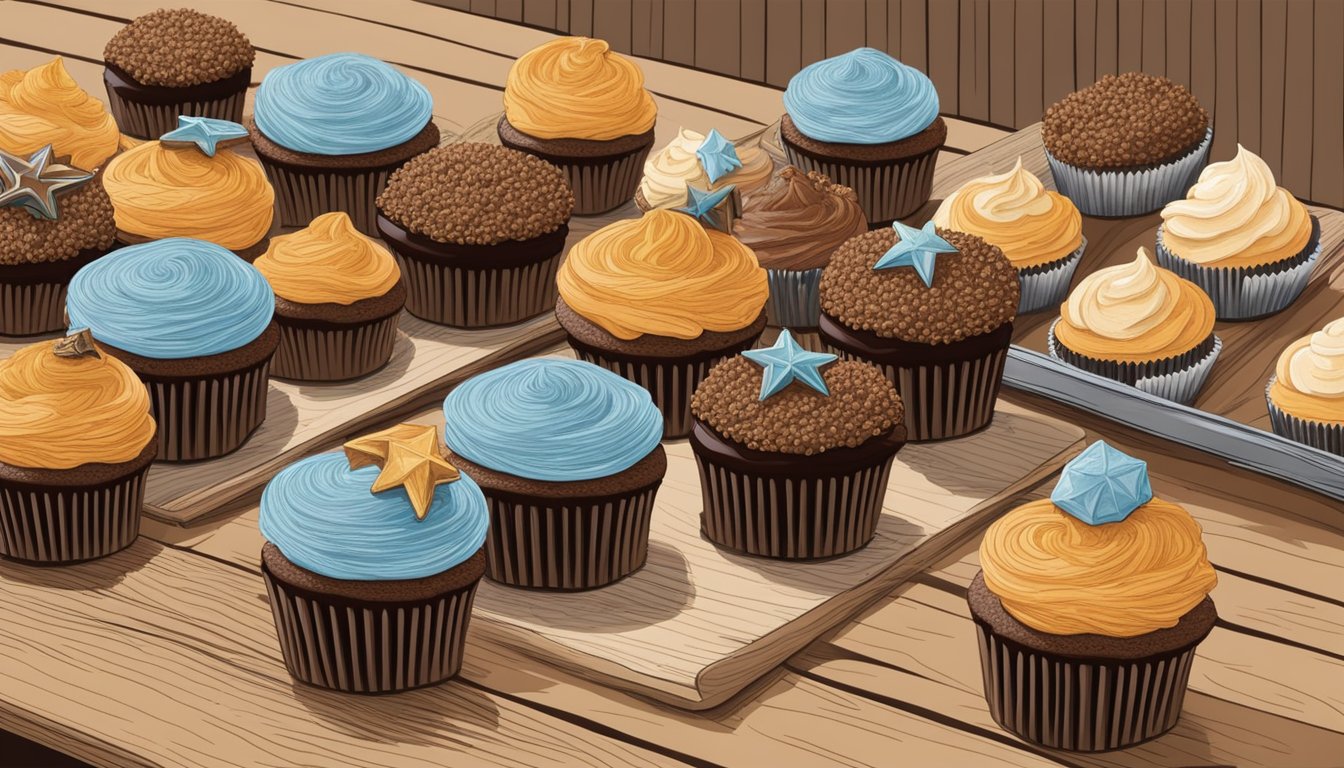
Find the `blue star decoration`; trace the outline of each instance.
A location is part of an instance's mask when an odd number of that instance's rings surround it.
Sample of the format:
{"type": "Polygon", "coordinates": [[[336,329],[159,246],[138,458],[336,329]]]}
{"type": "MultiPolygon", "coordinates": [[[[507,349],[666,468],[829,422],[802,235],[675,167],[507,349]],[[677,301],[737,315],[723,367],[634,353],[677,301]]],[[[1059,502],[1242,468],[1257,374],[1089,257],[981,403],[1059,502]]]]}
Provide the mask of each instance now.
{"type": "Polygon", "coordinates": [[[207,156],[214,157],[218,148],[246,141],[249,135],[246,127],[234,122],[204,117],[178,116],[178,128],[162,135],[159,140],[163,146],[176,148],[195,147],[207,156]]]}
{"type": "Polygon", "coordinates": [[[932,287],[937,255],[957,252],[957,248],[937,234],[933,221],[926,223],[922,229],[912,228],[896,220],[892,225],[900,239],[874,264],[874,270],[902,267],[912,267],[927,287],[932,287]]]}
{"type": "Polygon", "coordinates": [[[1127,455],[1102,441],[1096,441],[1066,465],[1059,481],[1051,495],[1051,501],[1065,512],[1090,525],[1099,525],[1123,520],[1135,510],[1152,499],[1153,495],[1145,462],[1127,455]]]}
{"type": "Polygon", "coordinates": [[[675,210],[690,215],[701,222],[726,233],[731,233],[732,229],[730,215],[718,207],[733,193],[735,186],[730,184],[710,193],[688,184],[686,205],[675,210]]]}
{"type": "Polygon", "coordinates": [[[0,150],[0,207],[11,206],[24,207],[34,218],[53,220],[58,216],[57,195],[80,185],[93,178],[94,174],[68,165],[53,162],[51,144],[25,158],[0,150]]]}
{"type": "Polygon", "coordinates": [[[711,183],[715,183],[721,178],[734,170],[742,167],[742,163],[733,145],[715,129],[711,129],[700,146],[696,149],[696,154],[711,183]]]}
{"type": "Polygon", "coordinates": [[[835,354],[810,352],[801,347],[794,339],[788,329],[783,329],[773,347],[742,352],[743,356],[764,368],[759,400],[763,401],[786,388],[792,381],[798,381],[829,397],[829,391],[819,368],[834,361],[838,358],[835,354]]]}

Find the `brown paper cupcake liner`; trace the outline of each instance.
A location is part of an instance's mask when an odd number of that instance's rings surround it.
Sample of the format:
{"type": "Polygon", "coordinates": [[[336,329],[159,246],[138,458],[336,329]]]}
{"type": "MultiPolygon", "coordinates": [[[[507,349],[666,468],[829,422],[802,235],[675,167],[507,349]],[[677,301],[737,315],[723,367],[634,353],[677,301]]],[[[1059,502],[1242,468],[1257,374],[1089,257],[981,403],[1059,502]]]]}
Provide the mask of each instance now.
{"type": "Polygon", "coordinates": [[[187,378],[161,378],[137,372],[148,387],[153,414],[158,425],[158,458],[164,461],[193,461],[223,456],[239,448],[263,422],[266,414],[269,373],[272,358],[270,354],[258,364],[237,372],[222,375],[187,378]]]}
{"type": "Polygon", "coordinates": [[[848,186],[854,190],[872,228],[888,226],[895,220],[911,215],[927,202],[931,195],[934,172],[941,144],[926,153],[881,164],[863,163],[848,163],[844,160],[819,158],[801,151],[781,139],[788,161],[805,172],[816,171],[825,175],[837,184],[848,186]]]}
{"type": "Polygon", "coordinates": [[[147,460],[142,467],[127,476],[111,482],[85,487],[36,486],[0,479],[0,557],[37,565],[65,565],[108,556],[129,546],[138,536],[143,501],[145,477],[150,464],[147,460]]]}
{"type": "Polygon", "coordinates": [[[820,311],[819,286],[822,268],[805,270],[767,269],[769,296],[766,306],[768,325],[798,331],[818,328],[820,311]]]}
{"type": "Polygon", "coordinates": [[[635,197],[643,174],[643,166],[653,147],[652,131],[649,132],[647,142],[627,153],[604,156],[565,156],[545,153],[509,140],[505,132],[507,117],[501,116],[496,132],[503,146],[537,156],[557,167],[564,173],[575,197],[573,215],[595,215],[608,212],[625,204],[635,197]]]}
{"type": "Polygon", "coordinates": [[[68,283],[30,283],[26,284],[0,283],[0,336],[27,336],[46,333],[65,329],[65,303],[68,283]]]}
{"type": "Polygon", "coordinates": [[[420,260],[397,249],[392,245],[407,286],[406,309],[414,316],[438,324],[462,328],[476,328],[514,324],[537,316],[555,308],[557,295],[556,276],[561,258],[561,252],[540,262],[508,268],[475,268],[420,260]]]}
{"type": "Polygon", "coordinates": [[[382,368],[390,359],[396,343],[399,313],[359,325],[316,328],[293,324],[279,314],[275,318],[280,329],[280,343],[272,363],[270,375],[277,378],[311,382],[334,382],[359,378],[382,368]]]}
{"type": "Polygon", "coordinates": [[[1000,636],[986,623],[976,617],[985,696],[992,717],[1000,726],[1024,739],[1051,748],[1082,752],[1095,752],[1127,748],[1161,735],[1174,728],[1180,715],[1197,643],[1138,660],[1079,659],[1043,652],[1000,636]]]}
{"type": "Polygon", "coordinates": [[[526,498],[484,489],[490,509],[490,527],[486,545],[488,558],[487,577],[494,581],[515,587],[568,591],[586,590],[608,585],[642,568],[647,559],[650,519],[660,481],[627,494],[600,499],[526,498]]]}
{"type": "Polygon", "coordinates": [[[262,571],[272,608],[283,658],[292,678],[309,685],[357,694],[388,694],[436,684],[455,676],[461,668],[465,641],[478,581],[471,582],[468,586],[423,600],[401,602],[360,600],[312,592],[295,587],[275,577],[263,562],[262,571]]]}
{"type": "Polygon", "coordinates": [[[129,100],[109,85],[107,91],[110,111],[121,132],[139,139],[153,140],[177,128],[179,115],[213,118],[238,123],[242,123],[246,89],[226,97],[204,100],[185,100],[179,103],[167,104],[149,104],[129,100]]]}
{"type": "Polygon", "coordinates": [[[376,225],[376,199],[386,185],[389,177],[399,164],[359,171],[318,169],[300,170],[270,162],[263,155],[260,160],[275,191],[281,225],[285,227],[307,227],[314,218],[326,213],[338,211],[345,212],[359,231],[372,237],[378,237],[376,225]]]}
{"type": "Polygon", "coordinates": [[[1222,349],[1221,339],[1213,334],[1196,348],[1184,354],[1155,361],[1138,363],[1101,360],[1079,354],[1059,343],[1054,331],[1060,321],[1058,317],[1050,326],[1047,337],[1047,351],[1053,357],[1081,370],[1130,385],[1150,394],[1183,404],[1189,404],[1195,399],[1208,376],[1222,349]]]}
{"type": "Polygon", "coordinates": [[[1070,199],[1084,215],[1114,217],[1143,215],[1161,209],[1166,203],[1183,198],[1204,168],[1214,132],[1210,126],[1201,144],[1181,157],[1156,167],[1133,170],[1091,170],[1071,165],[1058,159],[1047,150],[1046,155],[1057,190],[1070,199]]]}
{"type": "Polygon", "coordinates": [[[1051,309],[1057,310],[1059,305],[1066,300],[1072,278],[1087,246],[1087,241],[1084,237],[1079,248],[1064,258],[1056,261],[1019,270],[1019,275],[1021,294],[1017,314],[1019,315],[1051,309]]]}
{"type": "Polygon", "coordinates": [[[1269,393],[1276,380],[1276,376],[1272,376],[1266,386],[1265,395],[1273,433],[1313,448],[1344,457],[1344,424],[1319,422],[1298,417],[1281,408],[1274,402],[1269,393]]]}

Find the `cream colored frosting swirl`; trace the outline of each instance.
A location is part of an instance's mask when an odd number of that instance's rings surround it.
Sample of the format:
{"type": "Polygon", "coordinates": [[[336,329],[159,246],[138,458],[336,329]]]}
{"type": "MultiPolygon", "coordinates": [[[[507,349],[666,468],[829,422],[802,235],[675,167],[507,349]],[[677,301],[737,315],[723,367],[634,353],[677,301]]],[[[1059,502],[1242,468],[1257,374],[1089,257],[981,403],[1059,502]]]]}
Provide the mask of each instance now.
{"type": "Polygon", "coordinates": [[[0,364],[0,462],[15,466],[59,470],[91,463],[117,464],[135,459],[155,436],[155,423],[150,413],[150,400],[146,387],[128,367],[108,354],[70,358],[54,355],[55,340],[26,346],[0,364]]]}
{"type": "Polygon", "coordinates": [[[1112,637],[1132,637],[1176,625],[1180,618],[1204,600],[1218,580],[1208,559],[1199,524],[1181,506],[1154,498],[1119,522],[1091,526],[1056,507],[1049,499],[1031,502],[1006,514],[987,529],[979,551],[986,587],[1000,599],[1007,613],[1031,628],[1056,635],[1097,634],[1112,637]]]}
{"type": "Polygon", "coordinates": [[[531,50],[516,60],[508,73],[504,94],[505,111],[508,122],[519,131],[540,139],[565,139],[608,140],[647,132],[653,128],[658,113],[652,96],[644,87],[644,74],[634,62],[612,51],[606,41],[582,37],[560,37],[531,50]]]}
{"type": "Polygon", "coordinates": [[[1322,329],[1296,341],[1281,354],[1276,365],[1276,380],[1270,396],[1280,407],[1301,418],[1328,423],[1344,422],[1344,317],[1326,324],[1322,329]]]}
{"type": "Polygon", "coordinates": [[[1234,267],[1263,265],[1290,258],[1301,252],[1310,240],[1312,226],[1307,209],[1285,189],[1276,185],[1272,172],[1263,159],[1238,144],[1238,152],[1232,160],[1207,165],[1185,199],[1169,202],[1162,211],[1164,246],[1175,255],[1197,264],[1234,267]]]}
{"type": "Polygon", "coordinates": [[[760,147],[742,146],[735,148],[743,166],[723,176],[712,185],[696,153],[705,139],[705,135],[683,127],[671,142],[651,155],[645,163],[639,191],[649,208],[671,208],[686,205],[688,184],[705,190],[714,190],[730,184],[735,185],[739,193],[745,195],[768,181],[773,171],[773,162],[760,147]]]}
{"type": "Polygon", "coordinates": [[[120,134],[115,122],[102,103],[81,89],[65,68],[60,56],[29,71],[13,70],[0,75],[0,149],[17,154],[30,154],[51,144],[57,157],[69,155],[74,166],[87,170],[99,169],[119,148],[120,134]]]}
{"type": "Polygon", "coordinates": [[[303,304],[331,303],[349,305],[361,300],[382,296],[394,287],[400,278],[399,267],[386,249],[357,230],[346,213],[338,211],[324,214],[312,220],[308,227],[293,233],[273,238],[264,254],[253,264],[266,278],[277,296],[286,300],[303,304]]]}

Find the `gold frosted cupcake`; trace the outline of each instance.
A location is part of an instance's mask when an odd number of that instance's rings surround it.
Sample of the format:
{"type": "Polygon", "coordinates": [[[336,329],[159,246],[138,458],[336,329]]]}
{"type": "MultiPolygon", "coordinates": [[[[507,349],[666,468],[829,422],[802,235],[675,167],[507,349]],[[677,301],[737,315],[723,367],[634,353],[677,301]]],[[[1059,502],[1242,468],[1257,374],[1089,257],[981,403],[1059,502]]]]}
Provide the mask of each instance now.
{"type": "Polygon", "coordinates": [[[498,125],[499,138],[505,146],[533,154],[563,169],[576,197],[575,215],[591,215],[613,210],[632,198],[640,180],[640,171],[653,143],[657,110],[651,94],[644,87],[644,74],[634,62],[611,51],[606,41],[582,37],[561,37],[539,46],[517,59],[508,73],[504,95],[505,113],[498,125]]]}
{"type": "Polygon", "coordinates": [[[1081,214],[1070,200],[1057,192],[1046,190],[1038,178],[1024,168],[1020,156],[1011,170],[1002,174],[987,176],[968,182],[943,201],[933,218],[938,227],[971,233],[1000,248],[1018,272],[1021,282],[1020,315],[1058,305],[1066,296],[1072,276],[1084,252],[1086,241],[1082,234],[1081,214]]]}
{"type": "Polygon", "coordinates": [[[1319,330],[1294,342],[1280,356],[1266,393],[1268,407],[1274,433],[1319,449],[1344,456],[1344,317],[1329,323],[1319,330]]]}
{"type": "Polygon", "coordinates": [[[99,170],[118,150],[121,137],[115,122],[102,103],[81,89],[65,68],[61,56],[28,71],[14,70],[0,74],[0,150],[27,156],[51,144],[55,158],[68,158],[71,165],[88,171],[99,170]]]}
{"type": "Polygon", "coordinates": [[[1140,248],[1134,261],[1100,270],[1084,278],[1061,306],[1061,316],[1051,327],[1048,340],[1050,354],[1069,364],[1095,374],[1129,384],[1151,394],[1186,404],[1193,401],[1221,350],[1221,342],[1213,332],[1215,317],[1212,301],[1197,285],[1153,264],[1146,249],[1140,248]]]}
{"type": "Polygon", "coordinates": [[[1288,190],[1277,186],[1270,169],[1262,159],[1239,145],[1234,159],[1207,166],[1184,199],[1168,203],[1162,210],[1163,225],[1157,231],[1157,258],[1161,265],[1198,284],[1211,297],[1220,320],[1256,319],[1285,309],[1304,290],[1320,254],[1320,224],[1288,190]]]}
{"type": "Polygon", "coordinates": [[[735,217],[741,209],[741,199],[764,186],[771,179],[774,163],[758,145],[735,146],[715,130],[705,134],[682,128],[671,142],[649,156],[643,167],[643,177],[635,194],[636,205],[644,212],[657,208],[673,209],[687,205],[688,186],[711,192],[732,185],[734,192],[730,214],[735,217]]]}
{"type": "Polygon", "coordinates": [[[276,300],[275,318],[282,336],[271,370],[271,376],[306,381],[340,381],[364,376],[384,366],[390,360],[396,340],[399,313],[405,304],[406,292],[397,263],[386,249],[357,230],[347,213],[334,211],[317,217],[306,229],[271,239],[268,249],[254,264],[271,285],[276,300]]]}

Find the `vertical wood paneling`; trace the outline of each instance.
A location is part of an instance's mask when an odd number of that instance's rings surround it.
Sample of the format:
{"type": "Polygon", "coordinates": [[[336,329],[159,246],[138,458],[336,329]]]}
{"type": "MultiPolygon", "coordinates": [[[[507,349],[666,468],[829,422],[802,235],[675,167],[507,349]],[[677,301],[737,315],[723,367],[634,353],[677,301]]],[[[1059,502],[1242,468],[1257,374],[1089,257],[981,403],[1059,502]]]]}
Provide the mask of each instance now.
{"type": "Polygon", "coordinates": [[[570,17],[570,0],[556,0],[555,8],[556,18],[556,23],[559,31],[567,33],[571,30],[570,17]]]}
{"type": "Polygon", "coordinates": [[[1215,0],[1193,0],[1191,17],[1190,58],[1191,73],[1189,86],[1197,99],[1212,115],[1216,107],[1216,77],[1214,36],[1215,32],[1215,0]]]}
{"type": "Polygon", "coordinates": [[[1238,121],[1237,50],[1237,8],[1235,2],[1214,2],[1214,32],[1216,93],[1214,111],[1214,140],[1210,156],[1211,162],[1229,159],[1235,152],[1238,121]]]}
{"type": "Polygon", "coordinates": [[[934,1],[928,7],[929,41],[938,41],[927,53],[929,75],[939,94],[940,108],[944,113],[961,114],[959,96],[959,45],[951,44],[958,40],[961,29],[959,17],[960,5],[952,2],[934,1]]]}
{"type": "Polygon", "coordinates": [[[1104,74],[1117,74],[1118,12],[1117,0],[1098,0],[1096,7],[1095,22],[1095,78],[1100,79],[1104,74]]]}
{"type": "Polygon", "coordinates": [[[766,31],[767,0],[741,0],[740,16],[741,20],[741,29],[740,76],[745,79],[759,81],[766,81],[766,48],[767,44],[766,31]]]}
{"type": "Polygon", "coordinates": [[[495,15],[498,18],[510,21],[522,21],[523,17],[523,0],[496,0],[495,15]]]}
{"type": "Polygon", "coordinates": [[[496,9],[496,5],[495,0],[470,0],[470,11],[477,14],[494,16],[496,9]]]}
{"type": "MultiPolygon", "coordinates": [[[[928,26],[926,0],[901,0],[900,27],[900,57],[902,61],[927,73],[929,66],[927,46],[929,38],[927,34],[928,26]]],[[[938,39],[938,45],[956,45],[956,38],[950,39],[938,39]]]]}
{"type": "Polygon", "coordinates": [[[652,0],[630,0],[631,34],[631,53],[637,56],[657,57],[652,52],[652,34],[653,26],[652,22],[653,4],[652,0]]]}
{"type": "Polygon", "coordinates": [[[670,62],[688,65],[693,65],[695,58],[696,8],[696,0],[664,0],[663,37],[663,57],[670,62]]]}
{"type": "Polygon", "coordinates": [[[832,0],[824,3],[825,25],[825,54],[828,58],[864,46],[866,33],[865,26],[866,3],[861,0],[850,0],[846,2],[837,2],[832,0]]]}
{"type": "Polygon", "coordinates": [[[1312,135],[1314,120],[1314,46],[1313,7],[1309,4],[1293,0],[1287,3],[1285,18],[1287,37],[1284,74],[1283,151],[1279,181],[1284,186],[1304,196],[1310,191],[1312,174],[1312,135]]]}
{"type": "Polygon", "coordinates": [[[801,44],[800,55],[802,67],[815,62],[826,57],[826,0],[802,0],[800,25],[801,29],[801,44]]]}
{"type": "Polygon", "coordinates": [[[888,0],[865,0],[865,45],[880,50],[884,50],[899,58],[899,52],[891,49],[889,45],[889,33],[888,0]]]}
{"type": "Polygon", "coordinates": [[[1166,74],[1171,80],[1190,86],[1190,71],[1191,59],[1190,54],[1191,4],[1190,0],[1166,0],[1165,6],[1166,26],[1165,30],[1166,50],[1166,74]]]}
{"type": "Polygon", "coordinates": [[[695,66],[735,77],[740,76],[740,30],[741,10],[739,0],[697,0],[695,13],[696,35],[695,66]]]}
{"type": "Polygon", "coordinates": [[[1166,56],[1166,15],[1165,0],[1143,0],[1142,15],[1142,56],[1140,67],[1143,71],[1156,74],[1163,74],[1167,73],[1166,56]]]}
{"type": "Polygon", "coordinates": [[[1324,1],[1315,4],[1314,38],[1315,102],[1311,195],[1314,200],[1331,201],[1344,206],[1344,40],[1340,40],[1344,27],[1344,3],[1324,1]]]}
{"type": "Polygon", "coordinates": [[[594,0],[569,0],[569,12],[570,34],[580,36],[593,36],[594,8],[594,0]]]}
{"type": "Polygon", "coordinates": [[[801,66],[801,47],[787,42],[801,39],[801,0],[769,0],[766,10],[766,83],[779,87],[785,86],[790,78],[801,66]]]}
{"type": "Polygon", "coordinates": [[[1096,70],[1097,16],[1097,0],[1077,0],[1074,4],[1075,10],[1074,28],[1075,32],[1074,46],[1075,50],[1075,82],[1081,86],[1094,82],[1099,76],[1096,70]]]}
{"type": "Polygon", "coordinates": [[[523,0],[523,23],[549,29],[559,29],[557,18],[557,5],[556,0],[523,0]]]}
{"type": "Polygon", "coordinates": [[[989,96],[988,65],[989,43],[989,13],[988,0],[960,0],[959,69],[959,114],[975,119],[989,120],[989,96]]]}
{"type": "Polygon", "coordinates": [[[1143,0],[1119,0],[1117,7],[1117,72],[1121,73],[1142,70],[1143,39],[1143,0]]]}
{"type": "Polygon", "coordinates": [[[607,41],[614,50],[628,53],[632,51],[632,26],[631,22],[632,6],[628,0],[593,0],[593,36],[607,41]]]}
{"type": "Polygon", "coordinates": [[[1016,79],[1014,75],[1015,21],[1017,0],[995,0],[989,4],[989,66],[988,79],[990,91],[990,121],[1002,125],[1012,125],[1015,119],[1016,79]]]}
{"type": "Polygon", "coordinates": [[[1015,15],[1014,51],[1015,55],[1014,125],[1025,125],[1040,119],[1043,109],[1044,74],[1043,69],[1045,53],[1043,49],[1044,15],[1044,0],[1017,0],[1015,15]]]}
{"type": "Polygon", "coordinates": [[[1257,74],[1261,81],[1260,134],[1260,154],[1277,175],[1281,174],[1283,151],[1284,93],[1283,86],[1287,48],[1286,28],[1287,0],[1265,0],[1261,17],[1261,38],[1259,43],[1262,62],[1262,72],[1257,74]]]}
{"type": "Polygon", "coordinates": [[[1236,59],[1237,109],[1236,141],[1257,153],[1262,152],[1261,137],[1261,86],[1262,68],[1261,37],[1261,0],[1237,0],[1236,59]]]}
{"type": "MultiPolygon", "coordinates": [[[[1076,89],[1075,82],[1074,49],[1071,44],[1075,27],[1074,4],[1069,0],[1044,0],[1042,26],[1043,41],[1042,80],[1042,114],[1045,108],[1076,89]]],[[[1027,123],[1035,121],[1028,118],[1027,123]]]]}

